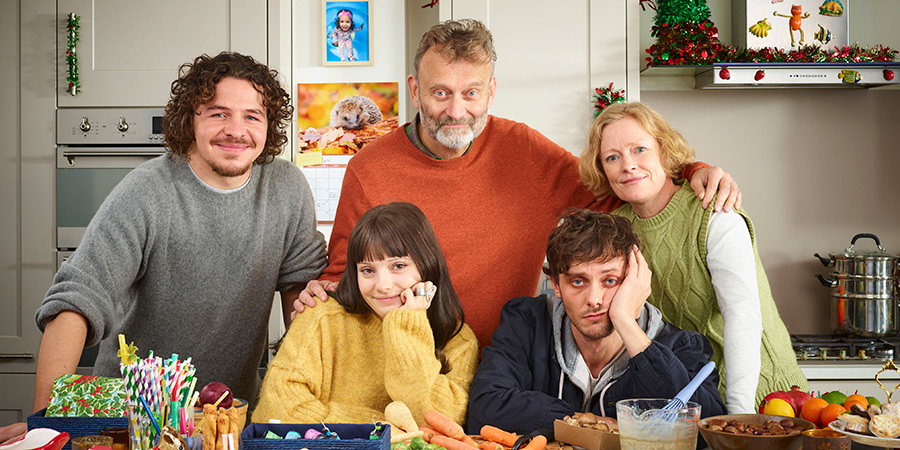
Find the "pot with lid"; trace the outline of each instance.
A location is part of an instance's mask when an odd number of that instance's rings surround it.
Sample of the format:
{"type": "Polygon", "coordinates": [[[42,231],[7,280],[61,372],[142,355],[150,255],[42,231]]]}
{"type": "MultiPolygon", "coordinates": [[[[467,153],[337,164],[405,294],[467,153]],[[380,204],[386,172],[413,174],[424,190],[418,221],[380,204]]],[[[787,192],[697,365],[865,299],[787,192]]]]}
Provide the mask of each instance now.
{"type": "Polygon", "coordinates": [[[831,278],[821,275],[816,275],[822,284],[832,289],[832,323],[835,334],[868,337],[894,336],[900,332],[900,257],[888,253],[881,245],[877,235],[861,232],[852,238],[850,246],[841,253],[830,253],[829,258],[825,258],[816,253],[815,256],[827,267],[831,266],[835,268],[831,278]],[[869,238],[875,241],[877,251],[864,251],[854,250],[855,243],[862,238],[869,238]]]}

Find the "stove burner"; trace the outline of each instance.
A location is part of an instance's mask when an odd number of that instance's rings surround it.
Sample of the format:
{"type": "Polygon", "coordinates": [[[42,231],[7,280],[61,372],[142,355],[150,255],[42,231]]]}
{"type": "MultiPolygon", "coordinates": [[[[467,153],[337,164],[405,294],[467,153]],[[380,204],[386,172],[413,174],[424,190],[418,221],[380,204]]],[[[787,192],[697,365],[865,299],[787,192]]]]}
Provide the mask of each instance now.
{"type": "Polygon", "coordinates": [[[851,338],[828,335],[791,335],[792,346],[798,360],[865,360],[886,361],[894,359],[895,355],[900,355],[900,337],[870,338],[851,338]]]}

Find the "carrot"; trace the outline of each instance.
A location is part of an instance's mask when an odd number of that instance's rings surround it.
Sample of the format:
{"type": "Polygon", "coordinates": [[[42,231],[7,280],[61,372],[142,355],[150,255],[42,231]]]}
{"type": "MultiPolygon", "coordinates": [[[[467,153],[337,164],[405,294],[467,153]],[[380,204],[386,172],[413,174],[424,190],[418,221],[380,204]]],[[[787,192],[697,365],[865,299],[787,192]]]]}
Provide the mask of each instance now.
{"type": "Polygon", "coordinates": [[[547,438],[542,435],[537,435],[524,447],[522,447],[522,450],[544,450],[547,444],[547,438]]]}
{"type": "Polygon", "coordinates": [[[473,447],[478,447],[478,445],[470,436],[466,435],[465,434],[461,441],[473,447]]]}
{"type": "Polygon", "coordinates": [[[482,450],[505,450],[504,446],[498,443],[490,441],[485,441],[479,445],[479,449],[482,450]]]}
{"type": "Polygon", "coordinates": [[[466,443],[459,440],[454,439],[448,436],[440,435],[436,434],[432,439],[431,443],[443,447],[448,450],[478,450],[477,446],[474,447],[466,443]]]}
{"type": "Polygon", "coordinates": [[[513,433],[507,432],[494,426],[484,425],[480,431],[482,437],[487,440],[499,443],[506,446],[511,447],[514,445],[519,436],[513,433]]]}
{"type": "Polygon", "coordinates": [[[456,422],[440,412],[433,410],[427,410],[424,414],[424,419],[427,425],[436,431],[457,440],[462,440],[465,436],[463,428],[456,422]]]}
{"type": "Polygon", "coordinates": [[[437,433],[436,431],[426,426],[420,425],[418,429],[424,433],[423,438],[427,443],[431,443],[431,438],[437,433]]]}

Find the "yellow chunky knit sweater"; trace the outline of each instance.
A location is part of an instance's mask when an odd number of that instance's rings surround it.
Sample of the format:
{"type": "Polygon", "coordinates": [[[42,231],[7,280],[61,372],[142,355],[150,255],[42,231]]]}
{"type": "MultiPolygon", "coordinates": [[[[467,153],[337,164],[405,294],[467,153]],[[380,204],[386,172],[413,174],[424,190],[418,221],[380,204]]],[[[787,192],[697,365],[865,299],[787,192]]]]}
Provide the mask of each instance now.
{"type": "Polygon", "coordinates": [[[298,315],[288,331],[276,356],[269,366],[252,421],[261,424],[277,418],[283,423],[371,423],[373,419],[383,420],[385,406],[393,401],[402,401],[408,405],[418,423],[423,424],[424,411],[434,408],[460,423],[465,421],[469,387],[477,365],[478,343],[471,329],[467,325],[445,346],[444,351],[451,365],[450,373],[440,374],[440,362],[435,358],[432,332],[425,311],[393,310],[382,319],[372,313],[359,315],[347,313],[333,298],[298,315]]]}

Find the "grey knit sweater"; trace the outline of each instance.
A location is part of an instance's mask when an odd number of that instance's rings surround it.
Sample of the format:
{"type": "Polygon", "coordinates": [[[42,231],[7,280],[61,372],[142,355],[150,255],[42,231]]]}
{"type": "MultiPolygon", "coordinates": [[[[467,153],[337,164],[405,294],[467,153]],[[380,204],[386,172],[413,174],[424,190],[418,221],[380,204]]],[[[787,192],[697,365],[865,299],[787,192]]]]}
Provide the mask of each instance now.
{"type": "Polygon", "coordinates": [[[101,343],[94,371],[95,375],[120,376],[116,334],[122,333],[139,348],[138,355],[145,358],[150,350],[165,359],[176,352],[182,360],[190,357],[197,368],[198,388],[211,381],[222,381],[233,389],[235,396],[254,402],[259,384],[258,365],[265,348],[267,322],[275,290],[301,290],[308,280],[315,279],[327,264],[324,237],[315,229],[314,202],[304,175],[288,161],[280,159],[262,166],[254,164],[249,182],[239,190],[225,193],[213,190],[201,182],[186,164],[161,156],[145,163],[128,174],[104,202],[89,225],[78,249],[62,266],[35,317],[40,328],[64,309],[81,313],[90,324],[85,346],[101,343]]]}

